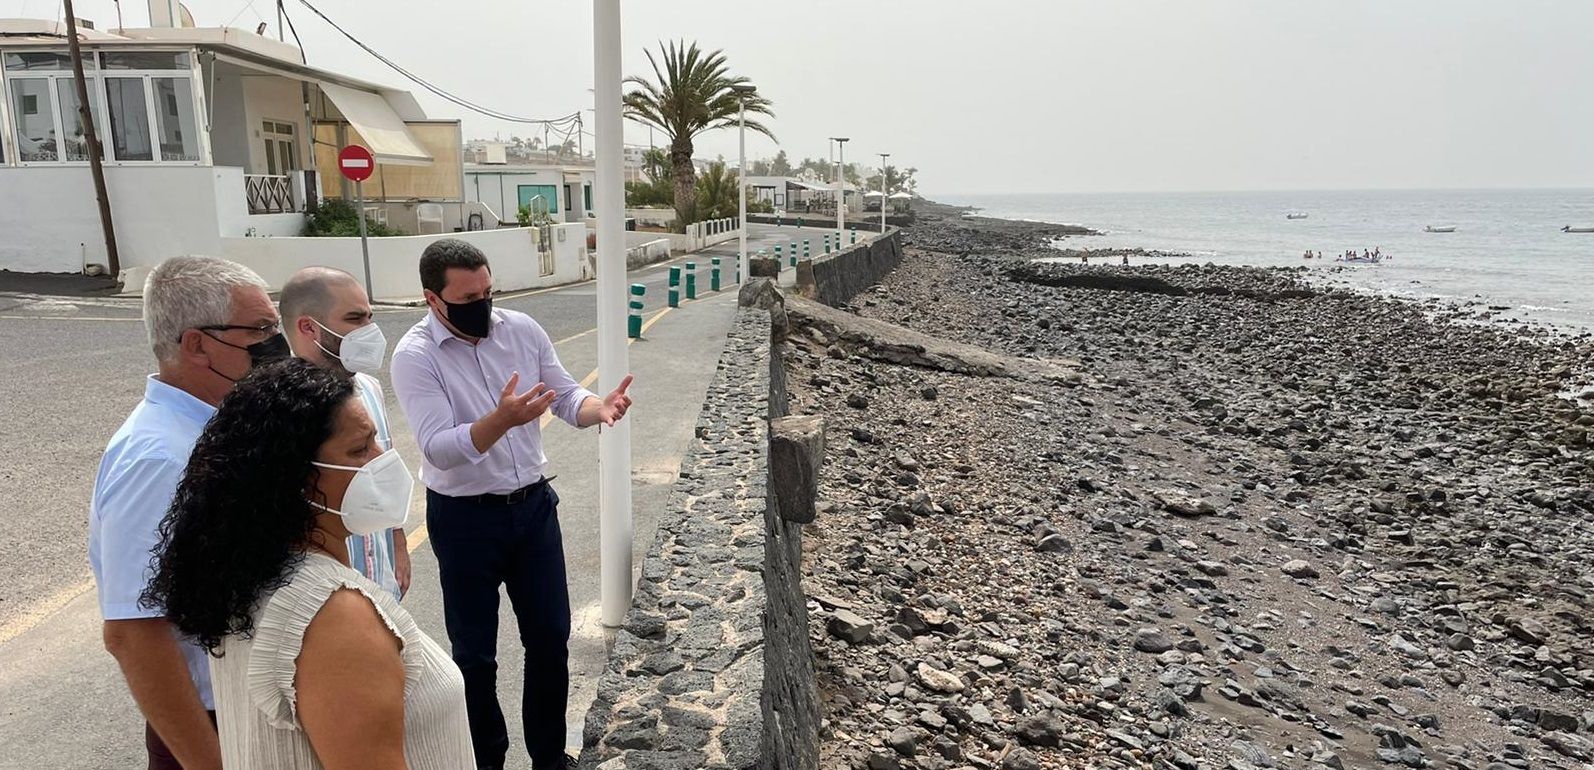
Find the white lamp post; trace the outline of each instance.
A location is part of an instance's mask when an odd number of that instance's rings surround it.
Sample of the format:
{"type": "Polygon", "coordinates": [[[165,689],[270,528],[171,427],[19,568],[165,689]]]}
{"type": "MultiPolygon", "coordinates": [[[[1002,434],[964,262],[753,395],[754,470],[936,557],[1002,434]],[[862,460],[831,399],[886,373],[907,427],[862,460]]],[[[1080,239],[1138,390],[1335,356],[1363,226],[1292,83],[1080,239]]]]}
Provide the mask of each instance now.
{"type": "MultiPolygon", "coordinates": [[[[594,0],[595,100],[595,204],[597,220],[597,313],[600,393],[613,392],[628,372],[626,301],[627,287],[624,230],[621,15],[620,0],[594,0]]],[[[600,571],[601,616],[604,626],[619,627],[631,603],[632,569],[631,420],[622,420],[612,427],[600,429],[599,441],[600,571]]]]}
{"type": "Polygon", "coordinates": [[[838,236],[845,231],[845,177],[844,144],[851,139],[844,137],[834,137],[833,139],[838,145],[837,197],[837,224],[838,236]]]}
{"type": "Polygon", "coordinates": [[[886,231],[886,220],[887,188],[886,163],[889,153],[879,153],[881,160],[880,208],[881,214],[880,232],[883,236],[886,231]]]}
{"type": "Polygon", "coordinates": [[[738,276],[742,282],[750,281],[750,270],[747,241],[748,224],[746,220],[747,214],[746,192],[747,186],[747,173],[745,143],[745,103],[747,98],[756,92],[756,87],[750,83],[740,83],[732,87],[739,100],[739,216],[738,220],[739,238],[739,247],[738,276]]]}

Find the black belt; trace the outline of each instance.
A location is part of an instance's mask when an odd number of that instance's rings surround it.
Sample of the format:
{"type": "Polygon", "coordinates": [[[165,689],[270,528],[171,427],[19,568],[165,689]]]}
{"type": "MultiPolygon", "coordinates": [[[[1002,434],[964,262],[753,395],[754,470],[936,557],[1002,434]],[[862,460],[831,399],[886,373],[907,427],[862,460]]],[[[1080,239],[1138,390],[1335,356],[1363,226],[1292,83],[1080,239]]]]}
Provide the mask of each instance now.
{"type": "Polygon", "coordinates": [[[513,505],[524,501],[534,493],[547,486],[555,477],[545,477],[536,482],[515,490],[507,494],[500,494],[486,493],[477,495],[452,497],[453,499],[487,505],[513,505]]]}

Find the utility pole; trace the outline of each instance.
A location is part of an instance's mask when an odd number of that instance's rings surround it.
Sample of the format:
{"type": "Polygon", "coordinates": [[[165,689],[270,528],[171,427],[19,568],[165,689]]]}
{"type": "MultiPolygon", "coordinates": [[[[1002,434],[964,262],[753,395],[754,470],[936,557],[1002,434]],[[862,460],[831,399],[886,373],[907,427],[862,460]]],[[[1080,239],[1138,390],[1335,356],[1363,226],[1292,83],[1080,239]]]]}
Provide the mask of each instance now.
{"type": "MultiPolygon", "coordinates": [[[[595,171],[595,202],[597,221],[597,317],[600,393],[611,393],[629,372],[626,312],[627,288],[624,223],[621,21],[621,0],[593,0],[594,13],[596,166],[595,171]]],[[[631,604],[633,519],[631,480],[631,419],[623,419],[611,427],[599,429],[600,596],[602,623],[609,627],[620,627],[631,604]]]]}
{"type": "Polygon", "coordinates": [[[881,176],[880,197],[881,217],[880,232],[883,236],[886,231],[886,206],[888,198],[886,167],[887,160],[890,155],[889,153],[879,153],[881,160],[881,176]]]}
{"type": "Polygon", "coordinates": [[[746,197],[747,183],[747,172],[745,142],[745,101],[756,92],[756,87],[750,83],[742,83],[732,87],[738,99],[739,105],[738,123],[739,127],[738,214],[739,247],[738,256],[738,276],[742,282],[750,282],[750,270],[747,240],[748,229],[746,197]]]}
{"type": "Polygon", "coordinates": [[[69,50],[72,61],[80,117],[84,130],[90,164],[107,253],[107,268],[112,279],[120,274],[120,264],[111,210],[101,157],[101,148],[93,118],[82,60],[72,0],[64,0],[64,11],[68,27],[69,50]]]}

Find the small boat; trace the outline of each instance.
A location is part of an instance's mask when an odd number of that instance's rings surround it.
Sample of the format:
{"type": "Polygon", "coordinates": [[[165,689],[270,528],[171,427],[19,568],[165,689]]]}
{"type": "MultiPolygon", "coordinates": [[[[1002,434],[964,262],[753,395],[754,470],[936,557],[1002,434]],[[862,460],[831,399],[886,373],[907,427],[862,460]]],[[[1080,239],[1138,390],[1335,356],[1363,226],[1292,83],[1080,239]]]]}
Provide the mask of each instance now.
{"type": "Polygon", "coordinates": [[[1439,226],[1429,225],[1424,228],[1424,232],[1431,233],[1452,233],[1456,231],[1456,227],[1452,225],[1447,225],[1439,226]]]}
{"type": "Polygon", "coordinates": [[[1594,233],[1594,226],[1574,226],[1568,225],[1561,228],[1561,232],[1572,233],[1594,233]]]}
{"type": "Polygon", "coordinates": [[[1309,215],[1304,212],[1293,212],[1286,215],[1286,220],[1294,220],[1307,219],[1309,215]]]}

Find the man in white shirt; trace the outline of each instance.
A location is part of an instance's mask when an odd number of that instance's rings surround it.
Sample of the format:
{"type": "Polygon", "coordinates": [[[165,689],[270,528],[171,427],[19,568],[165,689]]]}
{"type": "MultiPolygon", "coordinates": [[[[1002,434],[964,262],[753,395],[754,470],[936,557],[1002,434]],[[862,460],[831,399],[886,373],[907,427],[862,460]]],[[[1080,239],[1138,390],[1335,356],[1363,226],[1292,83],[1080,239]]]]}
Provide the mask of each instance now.
{"type": "Polygon", "coordinates": [[[196,441],[219,403],[254,365],[289,354],[263,279],[244,266],[212,257],[173,257],[152,269],[144,288],[144,322],[159,370],[146,381],[145,395],[111,439],[98,469],[90,508],[88,550],[102,615],[104,645],[117,661],[145,721],[145,740],[149,770],[222,770],[220,746],[215,726],[208,658],[201,647],[177,636],[162,607],[148,605],[142,598],[152,576],[152,552],[160,543],[159,528],[173,499],[196,441]]]}
{"type": "MultiPolygon", "coordinates": [[[[332,268],[315,266],[300,269],[284,284],[278,304],[289,343],[295,356],[352,378],[366,408],[376,425],[378,443],[384,451],[392,447],[382,386],[375,376],[381,370],[386,350],[386,339],[375,322],[368,296],[359,281],[350,273],[332,268]]],[[[351,567],[400,599],[407,591],[412,573],[404,529],[396,528],[371,536],[352,535],[348,542],[351,567]]]]}

